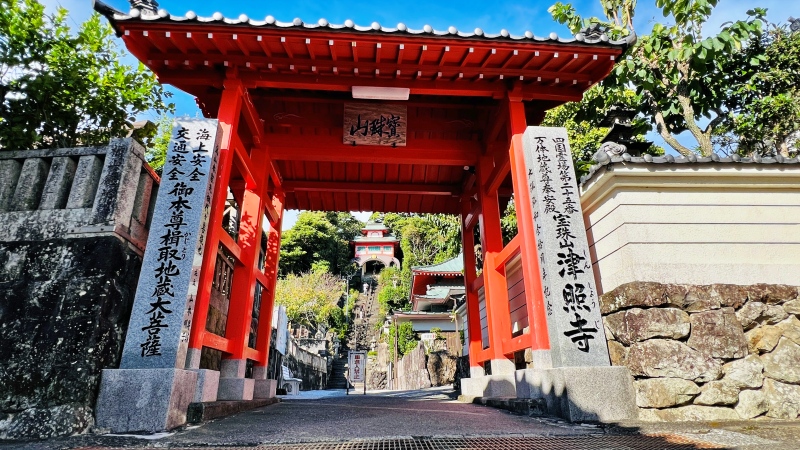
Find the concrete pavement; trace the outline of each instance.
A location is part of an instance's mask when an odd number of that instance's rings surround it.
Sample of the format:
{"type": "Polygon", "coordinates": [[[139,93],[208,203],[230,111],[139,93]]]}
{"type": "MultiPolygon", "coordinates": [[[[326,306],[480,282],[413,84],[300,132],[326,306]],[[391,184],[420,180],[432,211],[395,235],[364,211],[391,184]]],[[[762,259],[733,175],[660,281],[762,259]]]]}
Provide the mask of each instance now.
{"type": "MultiPolygon", "coordinates": [[[[444,387],[419,391],[388,391],[345,394],[343,390],[302,392],[300,396],[284,396],[281,403],[164,434],[138,437],[94,434],[34,443],[0,444],[0,448],[47,449],[57,448],[228,447],[280,446],[284,449],[311,448],[300,443],[343,443],[323,448],[337,448],[347,442],[393,442],[392,446],[363,448],[500,448],[555,448],[658,449],[739,448],[748,450],[761,448],[795,450],[800,448],[800,423],[752,421],[735,424],[652,424],[633,422],[609,426],[569,424],[553,418],[539,418],[514,415],[502,410],[456,402],[453,391],[444,387]]],[[[347,448],[362,448],[348,444],[347,448]]]]}

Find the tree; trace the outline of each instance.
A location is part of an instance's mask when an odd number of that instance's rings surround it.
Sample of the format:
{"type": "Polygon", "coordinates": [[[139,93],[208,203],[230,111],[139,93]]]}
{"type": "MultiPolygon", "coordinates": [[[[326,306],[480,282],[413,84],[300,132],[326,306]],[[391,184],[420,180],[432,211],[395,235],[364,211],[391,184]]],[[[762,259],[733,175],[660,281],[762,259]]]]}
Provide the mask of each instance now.
{"type": "Polygon", "coordinates": [[[349,243],[359,231],[362,224],[349,213],[304,212],[298,216],[298,220],[293,227],[282,234],[281,245],[280,270],[283,275],[292,273],[297,274],[310,271],[314,265],[326,264],[329,271],[337,275],[350,272],[352,255],[350,250],[349,243]]]}
{"type": "Polygon", "coordinates": [[[166,156],[170,140],[172,135],[173,119],[167,115],[162,115],[157,122],[157,131],[147,147],[147,151],[146,158],[149,165],[160,175],[163,167],[166,161],[166,156]]]}
{"type": "Polygon", "coordinates": [[[399,269],[395,267],[387,267],[381,271],[378,277],[378,283],[376,292],[380,307],[380,314],[384,317],[388,313],[390,309],[400,309],[409,305],[409,299],[410,285],[404,285],[402,282],[401,273],[399,269]]]}
{"type": "Polygon", "coordinates": [[[790,32],[786,26],[772,25],[767,31],[759,36],[753,36],[746,46],[727,62],[723,70],[730,74],[729,90],[726,96],[726,105],[731,110],[714,142],[730,152],[735,151],[742,155],[757,153],[768,155],[779,154],[786,157],[797,150],[790,146],[790,136],[800,129],[800,32],[790,32]]]}
{"type": "Polygon", "coordinates": [[[402,357],[416,348],[418,341],[413,330],[413,326],[411,322],[402,322],[397,328],[395,324],[390,325],[388,339],[388,345],[390,353],[393,359],[402,357]],[[397,337],[397,356],[395,353],[395,337],[397,337]]]}
{"type": "Polygon", "coordinates": [[[44,6],[34,0],[3,0],[0,4],[0,146],[5,149],[61,147],[106,143],[109,138],[127,135],[133,116],[146,111],[171,112],[175,106],[165,103],[169,95],[158,83],[154,75],[141,64],[134,68],[120,63],[121,53],[112,40],[112,30],[96,13],[74,33],[67,24],[67,11],[61,7],[53,16],[45,15],[44,6]]]}
{"type": "MultiPolygon", "coordinates": [[[[372,219],[381,218],[383,222],[392,233],[399,238],[402,255],[402,268],[397,289],[401,292],[410,293],[411,281],[411,268],[415,266],[435,264],[456,257],[461,249],[460,217],[454,215],[438,214],[409,214],[391,213],[381,214],[375,213],[372,219]]],[[[403,307],[398,301],[394,301],[395,307],[403,307]]],[[[406,294],[403,301],[409,301],[406,294]]]]}
{"type": "MultiPolygon", "coordinates": [[[[609,109],[614,106],[635,110],[639,107],[639,100],[635,91],[629,88],[621,89],[608,89],[600,85],[596,85],[585,92],[581,101],[568,103],[547,111],[541,126],[562,127],[566,128],[577,179],[588,171],[591,165],[595,163],[592,159],[593,155],[598,151],[602,140],[608,132],[608,128],[599,126],[609,109]]],[[[643,141],[650,128],[648,121],[643,117],[635,117],[632,122],[634,135],[633,140],[643,141]]],[[[664,149],[660,147],[654,145],[647,149],[646,153],[654,155],[663,155],[664,149]]]]}
{"type": "Polygon", "coordinates": [[[321,271],[311,271],[300,275],[290,274],[284,278],[278,280],[275,290],[275,299],[276,303],[286,306],[287,317],[293,322],[305,325],[315,329],[321,326],[335,331],[342,337],[346,332],[346,322],[344,312],[338,305],[344,293],[344,283],[337,277],[327,272],[321,271]]]}
{"type": "MultiPolygon", "coordinates": [[[[636,91],[638,110],[649,118],[662,138],[674,149],[685,156],[696,153],[707,156],[713,152],[712,137],[729,113],[726,103],[726,94],[731,79],[725,69],[727,61],[731,60],[748,40],[762,33],[764,10],[759,8],[747,12],[748,19],[726,23],[717,34],[704,38],[701,33],[702,27],[719,0],[657,0],[656,5],[674,22],[673,26],[655,23],[649,35],[642,36],[602,83],[603,88],[611,92],[633,87],[636,91]],[[676,139],[675,135],[688,130],[698,144],[694,149],[685,146],[676,139]],[[703,120],[709,121],[705,126],[700,126],[703,120]]],[[[576,33],[587,23],[618,38],[632,32],[631,18],[636,0],[604,0],[606,20],[595,18],[586,20],[577,15],[572,6],[559,3],[550,8],[552,16],[576,33]],[[622,15],[614,11],[625,11],[622,15]]],[[[746,66],[754,67],[759,64],[761,56],[745,62],[746,66]]]]}

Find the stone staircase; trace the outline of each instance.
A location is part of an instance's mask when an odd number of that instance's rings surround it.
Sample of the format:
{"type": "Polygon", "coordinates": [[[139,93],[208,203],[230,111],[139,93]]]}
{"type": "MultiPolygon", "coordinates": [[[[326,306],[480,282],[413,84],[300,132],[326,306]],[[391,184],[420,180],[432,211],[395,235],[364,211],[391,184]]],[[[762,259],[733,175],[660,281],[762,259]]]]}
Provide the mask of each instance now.
{"type": "Polygon", "coordinates": [[[334,356],[332,367],[327,389],[346,389],[347,387],[346,371],[347,357],[345,353],[341,353],[334,356]]]}
{"type": "Polygon", "coordinates": [[[383,320],[379,313],[380,309],[376,294],[377,281],[370,278],[364,278],[369,287],[368,292],[362,294],[354,305],[353,324],[348,341],[347,349],[354,350],[369,350],[371,346],[372,340],[376,337],[375,326],[376,322],[383,320]]]}

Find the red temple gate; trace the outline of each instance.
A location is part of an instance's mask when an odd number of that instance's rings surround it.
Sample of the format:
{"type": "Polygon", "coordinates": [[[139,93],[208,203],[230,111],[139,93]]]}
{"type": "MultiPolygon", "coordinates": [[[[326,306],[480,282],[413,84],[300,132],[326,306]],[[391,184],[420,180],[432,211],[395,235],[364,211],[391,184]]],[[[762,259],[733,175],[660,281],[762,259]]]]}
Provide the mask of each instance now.
{"type": "Polygon", "coordinates": [[[186,368],[198,368],[203,347],[221,352],[224,372],[243,379],[247,359],[254,362],[257,375],[263,377],[266,365],[284,209],[437,213],[458,214],[462,217],[470,339],[470,363],[476,376],[490,365],[493,374],[514,369],[514,355],[532,349],[535,363],[547,367],[549,343],[533,219],[520,137],[527,126],[540,123],[546,110],[567,102],[580,100],[584,91],[607,75],[630,42],[610,42],[605,35],[579,35],[572,39],[509,35],[505,30],[498,35],[433,30],[411,31],[401,24],[394,28],[317,23],[258,21],[242,16],[237,19],[185,17],[135,10],[125,15],[98,2],[95,8],[109,19],[131,52],[157,74],[159,79],[195,96],[204,116],[219,118],[223,135],[199,291],[195,307],[186,368]],[[230,303],[224,336],[208,330],[206,326],[218,248],[233,262],[230,303]],[[501,210],[514,194],[520,232],[504,246],[500,224],[501,210]],[[230,191],[240,211],[241,225],[234,234],[222,228],[230,191]],[[473,230],[479,226],[484,260],[483,273],[476,273],[473,230]],[[346,117],[346,108],[363,111],[364,117],[346,117]],[[255,298],[260,300],[260,311],[253,311],[255,298]],[[361,127],[369,117],[371,127],[361,127]]]}

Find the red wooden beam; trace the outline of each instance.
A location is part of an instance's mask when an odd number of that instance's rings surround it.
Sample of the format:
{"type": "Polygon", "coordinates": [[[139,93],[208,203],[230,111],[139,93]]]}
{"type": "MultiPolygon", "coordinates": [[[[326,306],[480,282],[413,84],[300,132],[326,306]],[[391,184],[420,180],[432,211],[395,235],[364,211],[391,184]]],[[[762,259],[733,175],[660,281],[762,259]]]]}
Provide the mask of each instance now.
{"type": "Polygon", "coordinates": [[[507,152],[503,152],[495,157],[495,166],[492,171],[488,176],[485,185],[486,193],[493,193],[498,192],[500,185],[504,182],[510,171],[510,161],[507,152]]]}
{"type": "MultiPolygon", "coordinates": [[[[214,349],[219,350],[223,352],[230,352],[230,341],[223,337],[210,332],[205,332],[202,338],[202,346],[208,347],[214,349]]],[[[205,323],[200,325],[205,329],[205,323]]]]}
{"type": "Polygon", "coordinates": [[[235,157],[234,162],[239,172],[243,177],[247,185],[253,187],[256,185],[256,180],[253,175],[251,167],[252,167],[249,156],[245,152],[244,147],[238,135],[233,138],[234,144],[233,148],[235,157]]]}
{"type": "Polygon", "coordinates": [[[518,233],[503,249],[497,256],[495,260],[495,270],[504,270],[505,265],[511,258],[520,253],[521,237],[518,233]]]}
{"type": "MultiPolygon", "coordinates": [[[[485,80],[476,81],[458,80],[454,82],[444,80],[432,81],[428,80],[384,79],[361,77],[357,80],[343,76],[307,74],[279,74],[267,72],[244,72],[239,76],[248,87],[326,91],[350,92],[353,85],[389,87],[405,87],[410,89],[412,95],[444,95],[474,97],[488,97],[497,98],[505,95],[506,87],[505,83],[485,80]]],[[[181,69],[163,68],[154,68],[160,83],[171,84],[182,89],[186,89],[192,86],[221,87],[223,78],[217,70],[198,70],[190,72],[181,69]]],[[[580,101],[584,87],[576,87],[569,85],[561,87],[546,87],[533,82],[524,86],[522,92],[527,99],[551,100],[564,102],[569,101],[580,101]]]]}
{"type": "Polygon", "coordinates": [[[267,134],[271,156],[274,160],[359,163],[380,164],[406,164],[472,166],[476,164],[482,147],[475,141],[435,140],[412,139],[409,135],[408,146],[395,148],[376,146],[350,146],[343,144],[341,136],[309,136],[282,134],[267,134]]]}
{"type": "MultiPolygon", "coordinates": [[[[384,73],[391,73],[387,65],[370,61],[354,62],[323,60],[238,55],[202,54],[198,55],[179,52],[166,52],[157,51],[148,54],[146,59],[154,61],[188,61],[203,64],[207,61],[216,65],[227,63],[232,66],[246,67],[246,64],[268,67],[269,63],[275,68],[287,70],[293,65],[299,72],[301,68],[310,72],[311,65],[315,67],[321,72],[333,73],[333,67],[337,68],[339,72],[353,72],[356,68],[361,74],[374,73],[377,69],[384,73]]],[[[568,78],[580,81],[588,81],[592,78],[588,73],[569,72],[557,70],[550,71],[542,69],[527,68],[522,70],[503,67],[493,68],[489,67],[481,68],[445,66],[437,62],[425,64],[391,64],[391,70],[400,70],[402,74],[412,74],[419,71],[434,77],[439,72],[455,75],[462,72],[467,77],[482,74],[486,77],[495,77],[501,75],[511,78],[517,78],[521,75],[527,78],[535,78],[539,77],[543,79],[568,78]]],[[[515,56],[513,50],[509,52],[511,57],[515,56]]]]}
{"type": "Polygon", "coordinates": [[[366,194],[413,194],[443,196],[451,196],[460,194],[460,186],[456,185],[440,184],[392,183],[343,182],[335,181],[306,181],[286,180],[284,184],[284,188],[286,192],[306,191],[309,192],[356,192],[366,194]]]}
{"type": "Polygon", "coordinates": [[[227,232],[218,225],[216,226],[219,230],[219,235],[218,240],[231,254],[237,261],[241,261],[241,250],[239,246],[227,232]]]}
{"type": "Polygon", "coordinates": [[[529,332],[516,337],[503,339],[502,344],[504,354],[510,357],[515,353],[533,347],[533,341],[532,334],[529,332]]]}

